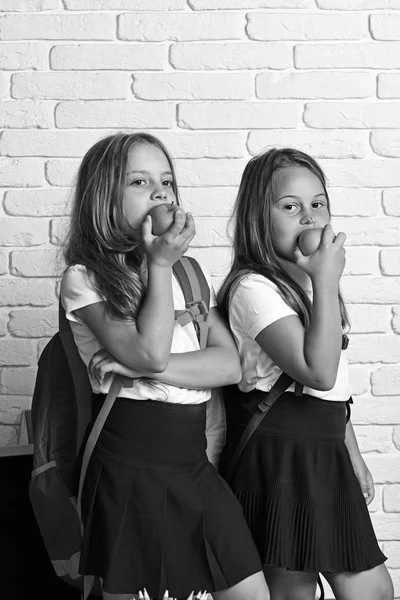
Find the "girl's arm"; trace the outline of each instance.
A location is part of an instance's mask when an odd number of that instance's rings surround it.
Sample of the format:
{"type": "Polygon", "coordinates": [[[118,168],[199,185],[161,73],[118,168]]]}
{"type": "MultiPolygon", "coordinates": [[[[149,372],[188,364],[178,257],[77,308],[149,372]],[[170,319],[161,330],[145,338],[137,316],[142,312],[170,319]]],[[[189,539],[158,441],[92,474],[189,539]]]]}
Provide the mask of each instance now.
{"type": "Polygon", "coordinates": [[[85,322],[102,346],[112,354],[117,360],[122,361],[129,367],[139,370],[163,371],[168,363],[171,346],[174,323],[174,314],[172,284],[172,266],[185,252],[195,232],[193,219],[181,210],[176,210],[173,224],[166,233],[158,237],[151,235],[151,217],[146,217],[143,224],[143,245],[147,255],[148,277],[146,295],[135,322],[128,322],[112,318],[108,315],[105,302],[95,303],[75,311],[76,315],[85,322]]]}
{"type": "Polygon", "coordinates": [[[343,244],[346,237],[341,232],[335,237],[329,224],[324,230],[319,249],[307,257],[302,255],[298,248],[295,252],[295,263],[306,272],[311,279],[313,287],[313,305],[310,325],[306,331],[297,315],[287,316],[275,321],[258,334],[255,340],[272,360],[285,372],[301,383],[314,389],[323,390],[330,390],[335,384],[340,357],[342,336],[340,306],[338,297],[340,276],[344,267],[344,253],[343,244]]]}
{"type": "Polygon", "coordinates": [[[116,372],[129,377],[138,377],[145,376],[172,385],[192,389],[201,389],[218,387],[240,382],[241,376],[241,370],[239,357],[234,340],[228,328],[220,315],[218,308],[210,308],[208,319],[209,330],[206,349],[182,353],[171,353],[166,369],[162,372],[138,371],[127,368],[126,364],[122,364],[107,352],[100,350],[93,356],[89,364],[89,374],[101,383],[106,372],[116,372]]]}
{"type": "Polygon", "coordinates": [[[355,473],[368,506],[371,503],[374,497],[374,484],[372,476],[365,463],[360,452],[355,433],[351,421],[349,420],[346,426],[345,442],[353,467],[355,473]]]}

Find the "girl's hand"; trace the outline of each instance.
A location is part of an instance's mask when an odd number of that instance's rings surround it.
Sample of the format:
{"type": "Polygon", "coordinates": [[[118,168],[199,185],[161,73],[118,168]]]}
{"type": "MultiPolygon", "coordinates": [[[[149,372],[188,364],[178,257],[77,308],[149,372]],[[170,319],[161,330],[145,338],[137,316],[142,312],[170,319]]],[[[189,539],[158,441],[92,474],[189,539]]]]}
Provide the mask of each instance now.
{"type": "Polygon", "coordinates": [[[360,455],[357,459],[352,461],[354,471],[356,476],[358,480],[362,491],[367,505],[371,503],[375,495],[373,478],[363,459],[360,455]]]}
{"type": "Polygon", "coordinates": [[[195,234],[195,226],[193,218],[190,213],[185,213],[181,207],[175,205],[174,211],[175,211],[173,224],[159,237],[152,234],[152,220],[150,215],[147,215],[142,224],[142,241],[147,257],[149,263],[170,267],[182,256],[186,253],[190,243],[195,234]]]}
{"type": "Polygon", "coordinates": [[[93,379],[97,381],[100,386],[103,383],[105,375],[110,372],[119,374],[131,378],[138,378],[142,376],[140,372],[125,366],[116,359],[105,349],[101,349],[93,355],[89,363],[88,368],[89,376],[93,379]]]}
{"type": "Polygon", "coordinates": [[[345,264],[345,250],[343,246],[346,236],[342,231],[335,236],[331,225],[327,224],[324,228],[321,238],[320,244],[316,251],[306,256],[305,257],[298,246],[294,252],[294,260],[296,264],[308,274],[313,281],[320,281],[337,285],[342,274],[345,264]]]}

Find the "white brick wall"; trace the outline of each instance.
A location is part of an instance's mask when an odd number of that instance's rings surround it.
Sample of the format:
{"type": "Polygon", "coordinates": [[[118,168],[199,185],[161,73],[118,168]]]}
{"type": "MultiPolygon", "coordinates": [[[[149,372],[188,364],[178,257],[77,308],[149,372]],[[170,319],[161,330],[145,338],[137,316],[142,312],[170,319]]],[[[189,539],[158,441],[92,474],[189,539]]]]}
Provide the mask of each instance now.
{"type": "Polygon", "coordinates": [[[319,159],[329,178],[335,228],[347,232],[347,262],[342,287],[353,323],[349,353],[355,400],[353,418],[361,449],[378,485],[371,515],[400,599],[400,0],[1,0],[0,5],[0,309],[0,445],[16,444],[21,409],[29,408],[39,352],[57,327],[57,272],[61,267],[58,251],[69,209],[69,190],[82,154],[99,138],[117,130],[149,130],[165,141],[175,158],[185,206],[195,214],[198,232],[191,253],[206,262],[217,286],[226,271],[230,257],[226,227],[242,169],[250,157],[268,145],[297,146],[319,159]]]}

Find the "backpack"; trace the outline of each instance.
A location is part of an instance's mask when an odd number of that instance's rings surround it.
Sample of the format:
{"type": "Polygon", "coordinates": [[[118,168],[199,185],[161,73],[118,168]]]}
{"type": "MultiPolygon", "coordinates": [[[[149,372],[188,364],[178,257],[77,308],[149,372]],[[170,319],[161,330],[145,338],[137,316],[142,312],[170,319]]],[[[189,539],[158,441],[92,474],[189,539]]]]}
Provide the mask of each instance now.
{"type": "MultiPolygon", "coordinates": [[[[86,367],[78,352],[70,325],[60,301],[59,306],[59,330],[46,345],[39,359],[31,409],[33,440],[33,467],[29,488],[29,497],[42,538],[57,576],[82,591],[85,600],[90,593],[101,596],[100,584],[97,578],[80,575],[78,571],[83,532],[80,508],[80,502],[83,483],[90,457],[105,420],[125,380],[122,376],[116,375],[98,416],[88,436],[88,427],[92,419],[92,390],[86,367]],[[83,454],[78,483],[76,466],[83,454]]],[[[186,306],[185,310],[175,312],[175,320],[183,326],[194,323],[200,347],[206,346],[208,328],[207,319],[210,301],[210,290],[206,279],[197,261],[190,257],[183,257],[172,267],[183,293],[186,306]]]]}

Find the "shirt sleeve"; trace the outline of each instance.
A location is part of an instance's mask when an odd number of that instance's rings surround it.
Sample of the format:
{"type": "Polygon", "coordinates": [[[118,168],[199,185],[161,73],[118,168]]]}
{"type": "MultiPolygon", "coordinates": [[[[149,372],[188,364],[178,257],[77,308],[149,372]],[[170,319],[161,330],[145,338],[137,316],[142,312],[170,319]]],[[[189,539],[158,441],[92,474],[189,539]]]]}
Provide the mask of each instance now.
{"type": "Polygon", "coordinates": [[[67,318],[72,321],[80,322],[79,318],[72,313],[74,311],[94,303],[100,302],[106,300],[98,292],[95,288],[92,276],[90,276],[85,266],[81,265],[74,265],[67,270],[62,279],[60,292],[61,296],[61,301],[66,313],[67,318]]]}
{"type": "Polygon", "coordinates": [[[281,295],[276,285],[261,275],[253,274],[244,278],[238,285],[233,294],[230,304],[230,320],[232,328],[236,328],[240,329],[246,333],[253,339],[268,326],[281,318],[297,314],[286,302],[281,295]]]}

